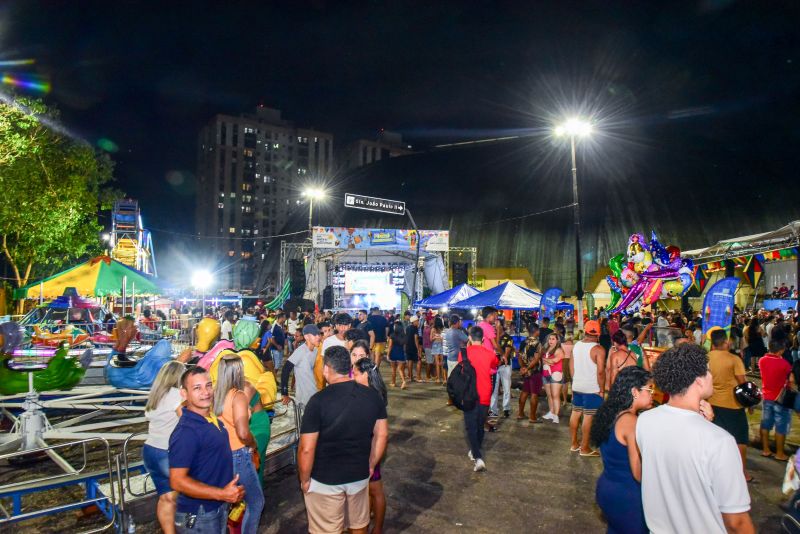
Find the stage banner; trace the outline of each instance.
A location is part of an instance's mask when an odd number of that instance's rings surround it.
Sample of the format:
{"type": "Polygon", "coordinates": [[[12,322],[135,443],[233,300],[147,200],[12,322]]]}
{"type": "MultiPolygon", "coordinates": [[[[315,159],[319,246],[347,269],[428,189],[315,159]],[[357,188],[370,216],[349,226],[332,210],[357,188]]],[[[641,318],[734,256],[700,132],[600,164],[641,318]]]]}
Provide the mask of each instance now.
{"type": "Polygon", "coordinates": [[[735,277],[730,277],[719,280],[707,290],[703,305],[703,314],[702,329],[703,339],[710,328],[721,327],[729,334],[732,320],[734,305],[735,292],[739,282],[739,278],[735,277]]]}
{"type": "MultiPolygon", "coordinates": [[[[353,249],[364,250],[372,248],[379,248],[415,252],[417,243],[417,232],[413,230],[400,229],[349,228],[343,227],[314,227],[312,235],[312,247],[322,249],[353,249]]],[[[449,250],[449,230],[419,230],[420,251],[433,252],[442,252],[449,250]]]]}
{"type": "Polygon", "coordinates": [[[790,310],[797,310],[798,300],[796,299],[765,299],[763,303],[762,307],[768,311],[780,310],[781,312],[786,313],[790,310]]]}
{"type": "Polygon", "coordinates": [[[563,292],[562,288],[553,287],[546,290],[543,294],[540,302],[539,315],[540,319],[545,318],[552,319],[556,311],[559,300],[563,292]]]}

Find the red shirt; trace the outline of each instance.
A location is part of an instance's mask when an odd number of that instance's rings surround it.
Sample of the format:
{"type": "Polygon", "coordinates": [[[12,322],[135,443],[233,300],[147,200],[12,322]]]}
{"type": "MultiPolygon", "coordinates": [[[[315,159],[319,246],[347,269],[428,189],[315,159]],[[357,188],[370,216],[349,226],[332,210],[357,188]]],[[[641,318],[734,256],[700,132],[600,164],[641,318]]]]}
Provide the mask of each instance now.
{"type": "MultiPolygon", "coordinates": [[[[476,382],[480,405],[490,405],[492,390],[492,384],[491,375],[496,371],[498,364],[498,359],[494,351],[488,349],[482,345],[469,345],[467,348],[467,355],[476,372],[476,382]]],[[[459,352],[458,361],[461,361],[461,353],[459,352]]]]}
{"type": "Polygon", "coordinates": [[[764,400],[773,401],[775,400],[786,382],[792,367],[788,362],[778,355],[768,353],[759,359],[758,363],[762,379],[762,391],[764,400]]]}

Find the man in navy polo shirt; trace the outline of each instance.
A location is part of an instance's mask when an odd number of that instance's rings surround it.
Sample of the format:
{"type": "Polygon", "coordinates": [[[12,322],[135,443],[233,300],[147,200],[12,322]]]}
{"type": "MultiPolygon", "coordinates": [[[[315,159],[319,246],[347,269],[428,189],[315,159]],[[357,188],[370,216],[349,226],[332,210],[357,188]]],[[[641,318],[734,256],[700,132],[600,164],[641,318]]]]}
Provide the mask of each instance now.
{"type": "Polygon", "coordinates": [[[170,486],[179,493],[175,521],[176,528],[179,533],[207,534],[222,534],[226,532],[228,506],[224,504],[242,501],[245,492],[243,486],[237,484],[239,476],[233,474],[233,461],[227,431],[211,410],[213,399],[213,388],[212,381],[206,370],[196,367],[186,371],[182,376],[180,393],[185,402],[183,413],[169,440],[170,486]]]}

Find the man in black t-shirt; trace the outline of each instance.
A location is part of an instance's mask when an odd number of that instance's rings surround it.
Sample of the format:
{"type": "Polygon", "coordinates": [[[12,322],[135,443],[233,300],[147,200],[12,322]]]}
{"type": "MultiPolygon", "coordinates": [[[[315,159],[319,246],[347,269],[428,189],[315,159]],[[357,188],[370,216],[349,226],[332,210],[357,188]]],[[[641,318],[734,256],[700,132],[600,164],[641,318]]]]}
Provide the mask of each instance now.
{"type": "Polygon", "coordinates": [[[406,328],[406,336],[405,355],[408,362],[408,376],[410,381],[414,382],[414,366],[416,362],[416,381],[421,381],[421,362],[419,355],[422,350],[420,346],[420,341],[418,325],[419,325],[419,317],[416,315],[411,315],[409,324],[406,328]]]}
{"type": "Polygon", "coordinates": [[[384,454],[388,437],[387,411],[383,400],[375,389],[363,386],[349,378],[351,367],[350,355],[344,347],[334,346],[325,350],[323,373],[328,386],[311,397],[303,415],[297,461],[299,481],[305,500],[310,532],[341,532],[347,529],[354,533],[366,533],[370,518],[368,484],[376,465],[384,454]]]}
{"type": "Polygon", "coordinates": [[[379,366],[385,352],[389,326],[389,322],[382,314],[379,308],[375,307],[371,309],[371,313],[367,318],[368,323],[371,325],[374,336],[374,342],[372,345],[373,360],[376,366],[379,366]]]}
{"type": "Polygon", "coordinates": [[[550,322],[549,318],[546,317],[541,320],[541,326],[539,330],[539,340],[542,345],[546,345],[548,336],[554,331],[549,328],[550,322]]]}
{"type": "Polygon", "coordinates": [[[368,337],[368,341],[371,349],[375,342],[375,335],[373,331],[373,326],[368,320],[368,314],[366,310],[359,310],[357,317],[353,322],[353,327],[362,330],[368,337]]]}

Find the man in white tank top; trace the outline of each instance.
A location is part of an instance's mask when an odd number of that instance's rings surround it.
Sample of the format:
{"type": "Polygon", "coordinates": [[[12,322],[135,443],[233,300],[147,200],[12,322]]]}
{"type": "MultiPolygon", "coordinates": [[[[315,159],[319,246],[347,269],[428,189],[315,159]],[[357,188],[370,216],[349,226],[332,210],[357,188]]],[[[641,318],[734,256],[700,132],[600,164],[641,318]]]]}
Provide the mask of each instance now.
{"type": "Polygon", "coordinates": [[[573,409],[570,417],[571,451],[580,452],[581,456],[595,457],[600,456],[598,452],[591,449],[589,445],[590,430],[593,417],[603,401],[606,353],[604,348],[597,343],[601,331],[599,323],[592,319],[585,324],[585,334],[583,339],[575,344],[570,362],[570,373],[572,377],[573,409]],[[578,437],[578,428],[581,424],[582,436],[579,444],[578,437]]]}

